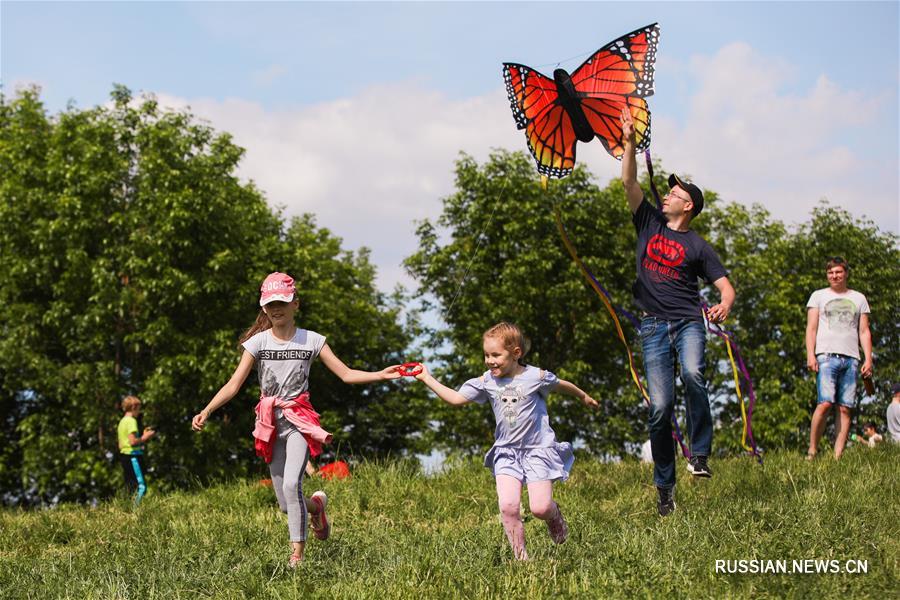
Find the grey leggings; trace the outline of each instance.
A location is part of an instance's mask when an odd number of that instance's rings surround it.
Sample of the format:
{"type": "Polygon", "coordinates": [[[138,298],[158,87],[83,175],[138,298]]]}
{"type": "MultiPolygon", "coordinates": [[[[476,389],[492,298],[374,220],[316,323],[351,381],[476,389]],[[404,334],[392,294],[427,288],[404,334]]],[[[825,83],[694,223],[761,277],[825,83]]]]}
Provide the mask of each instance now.
{"type": "Polygon", "coordinates": [[[277,434],[273,447],[272,461],[269,465],[273,485],[280,509],[288,514],[288,525],[291,542],[304,542],[307,536],[308,526],[308,515],[306,503],[302,488],[302,480],[308,458],[308,444],[297,428],[283,417],[278,417],[277,422],[277,434]]]}

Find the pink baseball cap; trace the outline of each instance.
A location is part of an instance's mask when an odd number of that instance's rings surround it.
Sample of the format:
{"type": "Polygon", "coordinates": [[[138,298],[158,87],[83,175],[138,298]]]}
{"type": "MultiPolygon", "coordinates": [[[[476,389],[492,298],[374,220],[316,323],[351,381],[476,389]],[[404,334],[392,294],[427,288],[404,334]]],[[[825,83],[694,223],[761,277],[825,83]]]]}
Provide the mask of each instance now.
{"type": "Polygon", "coordinates": [[[269,303],[275,301],[290,302],[293,300],[295,291],[294,279],[285,273],[273,272],[266,277],[260,288],[261,294],[259,302],[260,306],[264,306],[269,303]]]}

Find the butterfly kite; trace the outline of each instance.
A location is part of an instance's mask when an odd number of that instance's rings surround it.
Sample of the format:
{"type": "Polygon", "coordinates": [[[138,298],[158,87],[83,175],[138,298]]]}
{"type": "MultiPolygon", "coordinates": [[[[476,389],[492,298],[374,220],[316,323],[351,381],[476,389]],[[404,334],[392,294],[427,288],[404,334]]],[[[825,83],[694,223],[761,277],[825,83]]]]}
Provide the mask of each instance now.
{"type": "Polygon", "coordinates": [[[514,63],[504,63],[503,74],[514,118],[518,129],[525,129],[529,148],[537,163],[538,170],[543,176],[561,178],[571,173],[575,164],[577,141],[588,142],[597,137],[612,156],[620,160],[624,151],[621,141],[622,133],[620,118],[621,110],[627,105],[634,120],[637,151],[647,150],[650,143],[650,111],[646,100],[654,91],[654,64],[659,36],[659,25],[654,23],[625,35],[604,46],[590,57],[571,74],[560,68],[555,70],[552,79],[527,66],[514,63]]]}

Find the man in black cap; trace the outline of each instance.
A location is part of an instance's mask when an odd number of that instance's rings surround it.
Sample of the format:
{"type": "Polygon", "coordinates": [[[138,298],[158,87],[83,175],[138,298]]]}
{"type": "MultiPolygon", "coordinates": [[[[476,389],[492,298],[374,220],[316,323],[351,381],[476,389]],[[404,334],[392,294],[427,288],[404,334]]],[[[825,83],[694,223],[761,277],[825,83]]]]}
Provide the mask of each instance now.
{"type": "Polygon", "coordinates": [[[690,223],[703,209],[703,194],[697,186],[673,174],[669,178],[670,192],[663,198],[661,209],[655,208],[645,200],[637,179],[634,124],[630,113],[624,108],[621,115],[623,134],[622,180],[638,237],[636,258],[637,278],[633,288],[635,300],[642,310],[641,335],[644,362],[650,398],[649,428],[654,466],[654,482],[658,491],[658,512],[663,517],[674,511],[675,455],[671,423],[674,407],[675,383],[675,360],[679,363],[684,388],[688,430],[692,454],[687,468],[693,476],[710,478],[712,474],[707,461],[711,450],[713,427],[705,375],[705,352],[706,334],[698,285],[699,276],[719,289],[721,301],[708,310],[711,322],[722,322],[729,315],[736,293],[727,278],[727,273],[712,247],[695,232],[690,230],[690,223]]]}

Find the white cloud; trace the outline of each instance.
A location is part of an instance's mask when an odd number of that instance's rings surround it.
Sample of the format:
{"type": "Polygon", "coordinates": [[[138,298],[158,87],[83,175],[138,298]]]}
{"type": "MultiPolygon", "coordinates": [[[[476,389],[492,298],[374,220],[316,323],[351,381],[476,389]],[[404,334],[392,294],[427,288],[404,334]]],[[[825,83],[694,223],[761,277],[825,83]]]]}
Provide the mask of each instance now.
{"type": "Polygon", "coordinates": [[[887,94],[873,98],[851,90],[843,90],[822,74],[812,87],[798,94],[782,91],[794,74],[789,64],[763,56],[745,44],[738,43],[725,46],[713,57],[694,57],[687,72],[696,85],[686,120],[682,123],[655,113],[652,148],[667,169],[688,172],[703,186],[717,191],[725,200],[763,204],[775,217],[792,223],[805,220],[814,206],[823,198],[849,209],[854,215],[872,217],[885,231],[899,231],[897,167],[857,147],[855,138],[874,139],[898,134],[879,127],[879,115],[889,110],[887,94]]]}
{"type": "Polygon", "coordinates": [[[516,130],[502,89],[483,97],[453,100],[409,82],[368,88],[357,96],[293,110],[267,111],[258,103],[241,100],[184,99],[162,94],[157,95],[161,105],[180,109],[189,105],[192,113],[207,120],[218,130],[228,131],[247,152],[239,170],[242,176],[254,180],[271,204],[284,206],[288,215],[314,212],[318,222],[343,238],[345,248],[369,247],[379,271],[379,284],[389,290],[397,281],[408,284],[399,262],[417,249],[414,221],[439,216],[442,198],[453,191],[453,167],[461,150],[483,161],[492,147],[524,148],[524,135],[516,130]]]}

